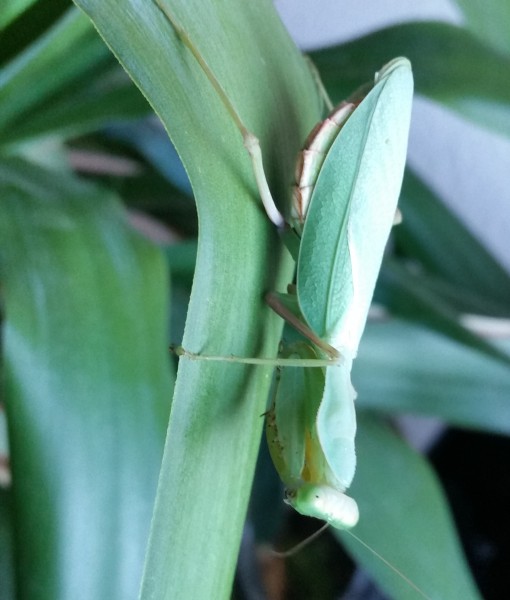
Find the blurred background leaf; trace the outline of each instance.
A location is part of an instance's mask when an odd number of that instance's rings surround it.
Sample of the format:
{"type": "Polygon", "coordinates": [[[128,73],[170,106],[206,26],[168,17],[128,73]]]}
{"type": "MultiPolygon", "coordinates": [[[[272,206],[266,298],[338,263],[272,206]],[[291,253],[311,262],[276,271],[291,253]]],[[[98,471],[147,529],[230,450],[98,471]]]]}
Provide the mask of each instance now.
{"type": "MultiPolygon", "coordinates": [[[[29,45],[3,64],[0,74],[0,134],[3,145],[12,144],[46,134],[62,134],[69,136],[96,129],[104,123],[120,118],[133,118],[148,114],[149,107],[141,95],[121,71],[112,55],[98,37],[90,22],[82,13],[71,7],[66,10],[54,23],[29,45]],[[74,57],[72,61],[66,60],[70,56],[74,57]]],[[[18,26],[15,22],[11,27],[16,30],[12,33],[7,30],[4,35],[17,39],[18,26]]],[[[40,2],[34,6],[40,8],[40,2]]]]}
{"type": "Polygon", "coordinates": [[[456,0],[456,3],[462,11],[467,23],[467,27],[480,37],[499,51],[510,56],[510,40],[508,34],[510,26],[510,5],[504,0],[490,0],[482,2],[481,0],[456,0]]]}
{"type": "MultiPolygon", "coordinates": [[[[439,417],[456,426],[510,434],[510,370],[501,362],[415,324],[392,320],[371,323],[367,326],[358,358],[353,369],[353,381],[358,393],[359,406],[368,407],[389,414],[416,414],[439,417]]],[[[507,350],[510,344],[504,344],[507,350]]]]}
{"type": "Polygon", "coordinates": [[[359,420],[357,452],[359,461],[358,472],[351,488],[352,492],[359,501],[360,512],[363,516],[353,532],[380,555],[376,556],[348,533],[335,532],[356,558],[372,573],[389,597],[411,600],[424,595],[428,598],[480,598],[463,557],[453,522],[440,486],[430,467],[420,454],[412,451],[402,439],[381,422],[362,414],[359,420]],[[381,555],[393,567],[399,570],[398,575],[381,560],[381,555]],[[404,580],[402,573],[412,584],[404,580]],[[418,594],[415,585],[423,594],[418,594]]]}
{"type": "Polygon", "coordinates": [[[5,308],[3,335],[5,402],[7,411],[13,482],[14,552],[17,598],[134,598],[141,573],[172,389],[166,346],[167,285],[161,252],[132,231],[120,206],[110,193],[40,169],[22,161],[3,159],[0,163],[0,188],[2,207],[0,260],[5,308]]]}
{"type": "MultiPolygon", "coordinates": [[[[166,361],[166,341],[181,341],[197,252],[197,216],[186,172],[149,105],[83,15],[64,0],[34,2],[9,0],[0,15],[0,206],[4,400],[8,410],[13,486],[0,493],[0,597],[4,598],[132,597],[136,596],[169,405],[171,378],[166,361]],[[132,231],[125,217],[164,247],[164,253],[132,231]],[[168,272],[172,277],[172,312],[168,314],[168,272]],[[92,186],[76,179],[73,172],[95,182],[92,186]]],[[[508,345],[504,340],[510,293],[508,273],[443,202],[429,172],[407,171],[402,193],[403,222],[395,231],[376,296],[387,313],[367,326],[353,374],[360,409],[371,411],[361,419],[358,439],[360,462],[353,489],[364,514],[359,532],[431,597],[476,597],[442,494],[424,461],[381,418],[419,414],[470,430],[508,435],[508,345]]],[[[278,243],[259,210],[247,159],[239,137],[193,60],[187,60],[153,4],[84,2],[97,26],[164,121],[191,176],[200,212],[199,268],[186,341],[225,354],[274,353],[280,324],[261,307],[262,292],[275,287],[273,265],[278,243]]],[[[161,501],[199,550],[185,552],[185,542],[161,537],[161,548],[175,556],[175,574],[195,573],[212,528],[225,533],[205,579],[227,598],[250,483],[270,371],[255,374],[212,366],[199,376],[182,373],[188,395],[175,414],[165,467],[189,487],[186,502],[161,494],[161,501]],[[206,435],[216,416],[222,417],[217,438],[206,435]],[[251,384],[257,391],[240,408],[238,399],[251,384]],[[195,449],[185,453],[183,438],[199,440],[195,449]],[[204,411],[194,381],[209,399],[204,411]],[[189,531],[189,508],[199,517],[189,531]],[[228,516],[227,525],[212,514],[228,516]]],[[[457,1],[466,21],[464,26],[429,21],[399,24],[311,54],[334,100],[345,98],[395,54],[406,54],[413,62],[417,93],[501,135],[510,134],[508,7],[499,0],[486,3],[457,1]]],[[[310,76],[266,3],[217,12],[217,3],[174,3],[212,67],[263,143],[272,185],[280,197],[286,195],[294,154],[318,116],[319,104],[310,76]]],[[[281,488],[271,465],[261,457],[248,524],[233,597],[250,598],[264,592],[269,598],[330,598],[343,588],[357,597],[379,598],[374,591],[355,592],[361,571],[350,581],[352,565],[328,535],[287,565],[273,560],[259,568],[254,539],[287,545],[281,535],[287,522],[297,543],[304,522],[281,505],[281,488]]],[[[486,523],[468,539],[464,525],[460,532],[485,598],[500,598],[506,575],[494,571],[505,555],[504,545],[486,523]],[[472,559],[481,548],[491,550],[484,558],[472,559]]],[[[350,550],[392,598],[417,597],[384,565],[349,539],[350,550]]],[[[484,515],[498,517],[500,533],[508,527],[496,499],[505,500],[503,473],[499,490],[482,484],[484,515]]],[[[460,503],[464,511],[474,510],[476,488],[470,479],[460,503]]],[[[497,464],[505,464],[505,438],[499,438],[497,464]]],[[[9,476],[9,464],[0,438],[0,465],[9,476]]],[[[447,479],[433,454],[447,490],[452,484],[451,469],[447,479]]],[[[482,462],[482,432],[475,450],[482,462]]],[[[486,174],[472,170],[465,177],[484,178],[486,174]]]]}
{"type": "Polygon", "coordinates": [[[374,72],[393,57],[402,55],[409,58],[413,66],[416,92],[438,102],[499,133],[510,135],[510,87],[504,75],[510,68],[510,57],[503,55],[485,44],[464,28],[440,22],[420,22],[393,26],[341,45],[312,52],[310,56],[316,65],[327,88],[336,102],[348,96],[350,92],[371,78],[374,72]]]}

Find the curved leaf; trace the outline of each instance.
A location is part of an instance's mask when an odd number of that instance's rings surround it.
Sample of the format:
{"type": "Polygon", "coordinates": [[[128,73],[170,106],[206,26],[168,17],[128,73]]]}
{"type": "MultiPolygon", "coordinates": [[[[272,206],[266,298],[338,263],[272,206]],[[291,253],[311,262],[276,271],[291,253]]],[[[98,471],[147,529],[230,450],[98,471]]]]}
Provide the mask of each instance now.
{"type": "MultiPolygon", "coordinates": [[[[284,286],[291,279],[289,258],[280,259],[282,248],[263,213],[248,158],[239,133],[199,64],[156,4],[125,0],[113,3],[94,0],[78,1],[162,119],[188,172],[197,201],[200,229],[196,272],[183,344],[190,351],[219,355],[276,356],[281,325],[263,304],[264,291],[284,286]]],[[[142,593],[142,598],[226,598],[229,594],[251,484],[272,369],[181,359],[156,507],[142,593]],[[200,557],[200,578],[190,557],[200,557]],[[208,539],[208,552],[203,551],[203,539],[208,539]]],[[[232,4],[217,1],[185,0],[164,3],[187,32],[250,129],[260,138],[273,192],[284,206],[298,148],[319,116],[320,102],[307,66],[280,23],[269,0],[232,4]]]]}
{"type": "Polygon", "coordinates": [[[360,415],[357,440],[359,467],[351,489],[360,506],[360,521],[352,532],[370,546],[421,590],[421,594],[388,567],[379,557],[375,556],[347,533],[339,531],[334,532],[357,560],[363,564],[390,597],[396,600],[416,600],[424,597],[437,600],[460,598],[467,600],[480,600],[480,596],[474,584],[464,558],[446,500],[432,471],[424,459],[416,453],[386,425],[366,415],[360,415]]]}
{"type": "Polygon", "coordinates": [[[463,28],[439,22],[422,22],[405,24],[387,28],[348,43],[310,53],[328,90],[337,101],[346,98],[352,89],[363,84],[379,66],[395,56],[406,56],[412,63],[416,92],[443,103],[470,118],[500,133],[510,135],[510,86],[504,74],[510,72],[510,58],[502,55],[485,45],[463,28]]]}
{"type": "Polygon", "coordinates": [[[5,391],[14,487],[16,586],[19,597],[34,599],[105,598],[123,600],[136,597],[158,474],[171,389],[166,342],[167,285],[163,255],[130,229],[117,202],[103,191],[19,161],[0,162],[0,187],[2,206],[0,264],[5,305],[4,350],[5,391]]]}
{"type": "MultiPolygon", "coordinates": [[[[358,393],[358,405],[387,413],[395,412],[435,416],[457,426],[491,431],[510,435],[510,370],[500,362],[417,325],[396,320],[385,322],[368,324],[353,369],[353,383],[358,393]]],[[[503,349],[510,350],[507,343],[503,349]]],[[[356,476],[361,473],[361,466],[356,476]]]]}
{"type": "Polygon", "coordinates": [[[404,218],[402,222],[394,231],[398,251],[413,261],[417,260],[427,273],[457,289],[457,293],[463,296],[464,310],[496,316],[510,316],[510,276],[485,248],[411,170],[407,169],[403,184],[400,204],[404,218]]]}
{"type": "Polygon", "coordinates": [[[485,40],[496,48],[510,56],[510,38],[508,34],[510,30],[510,4],[505,0],[456,0],[466,19],[470,29],[481,38],[485,40]]]}

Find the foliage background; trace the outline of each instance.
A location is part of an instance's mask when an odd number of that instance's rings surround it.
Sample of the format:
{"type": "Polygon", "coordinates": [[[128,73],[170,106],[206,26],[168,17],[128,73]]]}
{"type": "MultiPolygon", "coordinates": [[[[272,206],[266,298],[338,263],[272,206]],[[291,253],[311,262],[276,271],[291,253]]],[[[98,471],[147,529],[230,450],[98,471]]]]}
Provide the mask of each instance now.
{"type": "MultiPolygon", "coordinates": [[[[2,433],[2,488],[0,498],[0,590],[2,598],[130,598],[138,595],[154,498],[156,503],[141,593],[142,598],[229,597],[240,545],[235,597],[337,598],[342,591],[362,599],[370,583],[359,573],[349,582],[352,567],[331,535],[288,564],[265,556],[262,568],[254,548],[262,541],[287,545],[284,523],[308,527],[282,509],[280,487],[262,447],[247,523],[243,530],[272,370],[233,365],[187,364],[179,372],[162,464],[173,377],[167,344],[181,339],[195,261],[196,269],[184,340],[187,348],[212,354],[275,355],[282,325],[262,303],[263,292],[290,281],[291,265],[259,207],[244,149],[237,133],[195,61],[189,57],[154,3],[78,1],[145,96],[130,82],[85,15],[65,1],[10,0],[0,16],[0,267],[2,306],[2,396],[7,434],[2,433]],[[147,100],[160,116],[185,166],[185,173],[151,112],[147,100]],[[196,248],[197,219],[187,175],[192,185],[201,224],[196,248]]],[[[504,340],[510,290],[508,274],[437,197],[461,197],[465,188],[492,190],[489,166],[476,163],[456,174],[457,186],[449,193],[416,148],[401,196],[405,222],[395,232],[377,291],[377,300],[392,316],[368,325],[353,376],[360,398],[359,469],[352,489],[364,515],[357,532],[431,598],[479,598],[462,554],[445,498],[428,464],[386,421],[386,416],[421,414],[488,435],[498,442],[498,462],[506,460],[509,429],[507,345],[504,340]],[[486,317],[466,322],[466,313],[486,317]]],[[[392,56],[405,53],[413,62],[418,96],[427,98],[468,128],[469,121],[502,137],[509,135],[509,51],[501,31],[508,31],[509,17],[505,2],[478,3],[458,1],[461,26],[418,21],[399,25],[311,54],[334,100],[339,101],[392,56]]],[[[284,199],[295,153],[320,113],[320,102],[307,69],[268,2],[234,6],[226,2],[175,2],[170,3],[263,145],[273,188],[284,199]]],[[[501,568],[508,531],[502,491],[484,492],[483,515],[492,514],[497,525],[483,521],[470,480],[460,503],[467,508],[470,531],[461,535],[484,598],[496,597],[507,582],[501,568]]],[[[415,598],[418,594],[352,539],[338,536],[390,598],[415,598]]],[[[440,161],[460,143],[446,137],[432,148],[440,161]]],[[[475,481],[491,484],[484,461],[473,455],[475,481]]]]}

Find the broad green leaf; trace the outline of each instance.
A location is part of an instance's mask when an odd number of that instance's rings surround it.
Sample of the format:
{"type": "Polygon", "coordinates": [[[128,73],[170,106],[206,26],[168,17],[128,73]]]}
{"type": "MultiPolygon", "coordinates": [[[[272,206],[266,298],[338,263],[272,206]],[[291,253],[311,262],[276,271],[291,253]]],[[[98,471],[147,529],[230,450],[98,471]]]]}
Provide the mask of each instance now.
{"type": "MultiPolygon", "coordinates": [[[[218,355],[275,356],[282,324],[263,304],[263,294],[270,289],[281,289],[291,279],[288,255],[281,259],[281,245],[263,213],[248,158],[239,133],[200,66],[155,3],[126,0],[112,3],[95,0],[78,1],[160,116],[188,172],[197,202],[200,226],[197,263],[183,346],[191,351],[218,355]]],[[[225,363],[209,363],[181,359],[176,387],[141,598],[228,598],[250,490],[272,370],[225,363]],[[196,571],[196,558],[200,556],[200,577],[196,571]],[[204,553],[203,539],[208,539],[208,551],[204,553]]],[[[309,69],[285,31],[268,0],[231,5],[214,0],[184,0],[164,3],[184,28],[250,129],[260,138],[273,192],[285,206],[296,155],[308,132],[319,118],[320,103],[309,69]]]]}
{"type": "Polygon", "coordinates": [[[32,5],[37,0],[6,0],[2,7],[2,11],[0,13],[0,29],[2,29],[8,25],[14,20],[19,17],[21,13],[32,5]]]}
{"type": "Polygon", "coordinates": [[[510,4],[505,0],[456,0],[457,4],[462,11],[467,21],[467,25],[475,34],[501,52],[510,55],[510,4]]]}
{"type": "Polygon", "coordinates": [[[74,134],[95,126],[114,115],[132,116],[144,113],[146,104],[123,79],[116,76],[111,55],[98,38],[87,18],[72,6],[64,15],[37,39],[0,69],[0,132],[2,145],[51,131],[60,131],[74,134]]]}
{"type": "MultiPolygon", "coordinates": [[[[371,408],[387,413],[415,414],[440,418],[454,425],[510,435],[510,370],[502,363],[434,332],[417,325],[397,320],[368,324],[353,369],[353,384],[358,393],[357,406],[371,408]]],[[[502,347],[508,352],[510,348],[508,343],[502,347]]],[[[359,466],[355,479],[362,473],[359,466]]]]}
{"type": "Polygon", "coordinates": [[[510,87],[504,74],[510,72],[510,58],[502,55],[484,44],[463,28],[436,22],[421,22],[400,25],[384,29],[345,44],[310,53],[327,88],[335,101],[345,99],[353,89],[365,82],[377,68],[395,56],[405,56],[412,62],[416,92],[440,102],[472,119],[505,135],[510,135],[510,87]]]}
{"type": "MultiPolygon", "coordinates": [[[[439,484],[426,461],[414,451],[386,425],[363,414],[359,420],[357,440],[359,465],[351,490],[359,504],[361,518],[353,532],[405,576],[430,599],[439,600],[449,599],[480,600],[480,596],[475,586],[464,558],[447,503],[439,484]]],[[[375,556],[347,533],[335,531],[349,551],[372,575],[389,597],[398,600],[416,600],[424,597],[375,556]]]]}
{"type": "Polygon", "coordinates": [[[150,113],[150,108],[140,93],[118,68],[112,68],[98,69],[98,74],[91,80],[89,74],[55,92],[51,97],[23,115],[22,119],[18,120],[3,138],[3,143],[10,144],[45,135],[59,135],[67,138],[84,134],[98,129],[119,120],[140,118],[150,113]]]}
{"type": "Polygon", "coordinates": [[[167,286],[164,258],[158,250],[130,229],[122,210],[111,194],[17,160],[0,162],[1,222],[0,266],[6,318],[3,335],[5,399],[7,411],[14,487],[16,585],[19,597],[34,599],[103,598],[124,600],[137,595],[159,468],[171,391],[166,338],[167,286]]]}
{"type": "Polygon", "coordinates": [[[394,315],[424,324],[438,332],[496,359],[506,365],[510,367],[510,355],[500,349],[478,335],[469,330],[461,323],[460,316],[446,298],[441,297],[435,288],[428,285],[428,281],[399,263],[395,260],[386,260],[379,279],[377,297],[394,315]]]}
{"type": "Polygon", "coordinates": [[[494,258],[455,216],[411,170],[407,169],[403,184],[400,205],[403,216],[403,222],[393,230],[399,253],[405,253],[407,258],[418,261],[425,270],[425,274],[432,275],[455,288],[464,296],[466,308],[471,304],[471,311],[498,316],[510,316],[510,276],[494,258]]]}
{"type": "Polygon", "coordinates": [[[14,558],[13,535],[13,528],[12,495],[9,490],[4,489],[0,487],[0,595],[3,600],[14,600],[16,597],[14,593],[15,569],[14,558]]]}

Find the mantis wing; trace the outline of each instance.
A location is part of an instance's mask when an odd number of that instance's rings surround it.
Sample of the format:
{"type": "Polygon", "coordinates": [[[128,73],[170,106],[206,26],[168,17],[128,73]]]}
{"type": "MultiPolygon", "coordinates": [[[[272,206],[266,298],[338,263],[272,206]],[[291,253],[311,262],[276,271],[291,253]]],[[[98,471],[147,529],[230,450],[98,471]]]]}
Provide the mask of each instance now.
{"type": "MultiPolygon", "coordinates": [[[[314,473],[321,472],[319,463],[323,453],[316,447],[317,443],[315,429],[316,417],[323,394],[325,379],[323,369],[285,368],[278,373],[273,404],[268,412],[266,420],[266,435],[271,456],[280,477],[288,489],[300,486],[303,481],[309,477],[310,470],[314,473]],[[308,460],[312,460],[315,466],[311,469],[308,460]]],[[[317,358],[315,351],[308,345],[301,341],[287,348],[284,357],[317,358]]]]}
{"type": "Polygon", "coordinates": [[[354,476],[356,464],[355,446],[356,418],[354,401],[356,394],[351,382],[350,376],[351,364],[342,364],[337,366],[326,368],[324,389],[316,419],[316,430],[321,449],[329,470],[329,484],[342,491],[346,490],[350,485],[354,476]]]}
{"type": "Polygon", "coordinates": [[[317,335],[349,357],[355,356],[364,327],[387,240],[393,223],[405,165],[413,86],[411,67],[407,58],[397,58],[383,68],[376,78],[375,86],[355,110],[341,130],[327,154],[316,183],[306,217],[300,248],[297,272],[297,285],[299,305],[306,322],[317,335]]]}
{"type": "MultiPolygon", "coordinates": [[[[344,493],[352,481],[355,469],[354,439],[356,426],[354,406],[354,393],[350,381],[350,363],[324,369],[314,368],[284,368],[277,379],[274,400],[266,419],[266,434],[272,460],[286,488],[286,501],[302,514],[322,519],[341,529],[352,527],[358,521],[358,509],[355,501],[344,493]]],[[[317,358],[315,350],[302,341],[290,347],[284,356],[308,359],[317,358]]]]}

